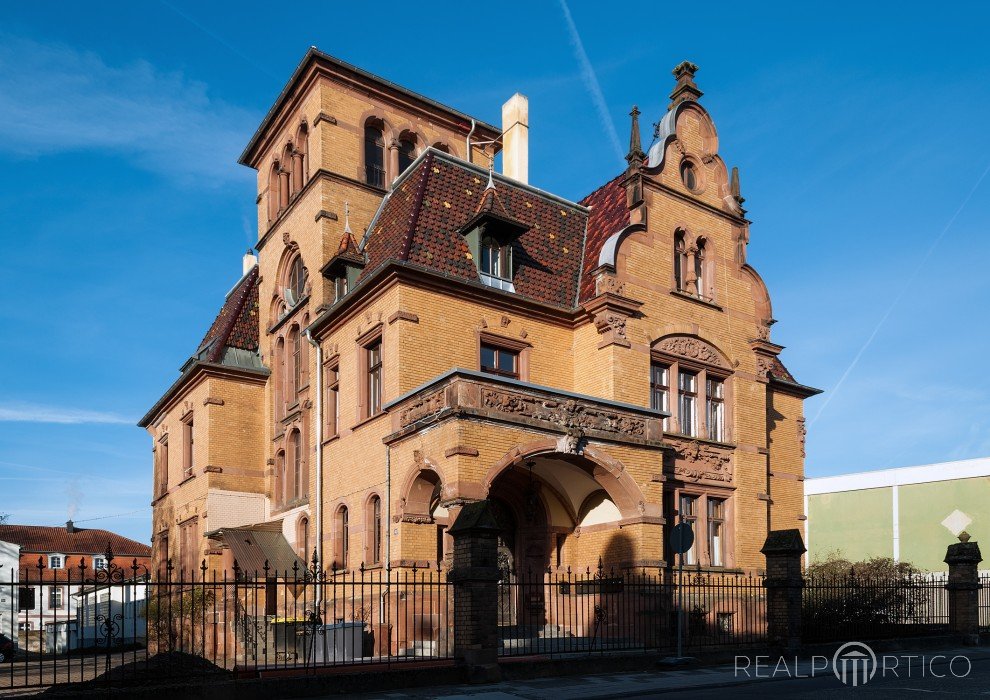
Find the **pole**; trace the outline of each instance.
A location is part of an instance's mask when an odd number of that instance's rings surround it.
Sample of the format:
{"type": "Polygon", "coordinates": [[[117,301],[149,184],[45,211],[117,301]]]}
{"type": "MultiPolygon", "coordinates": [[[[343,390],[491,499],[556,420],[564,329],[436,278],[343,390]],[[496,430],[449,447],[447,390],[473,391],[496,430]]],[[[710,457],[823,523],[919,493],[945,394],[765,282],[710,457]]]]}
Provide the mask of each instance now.
{"type": "MultiPolygon", "coordinates": [[[[678,579],[677,583],[678,589],[678,605],[677,628],[677,655],[678,659],[683,658],[683,588],[682,581],[684,550],[684,531],[682,527],[678,529],[678,544],[679,556],[678,579]]],[[[683,525],[683,515],[679,515],[679,524],[683,525]]]]}

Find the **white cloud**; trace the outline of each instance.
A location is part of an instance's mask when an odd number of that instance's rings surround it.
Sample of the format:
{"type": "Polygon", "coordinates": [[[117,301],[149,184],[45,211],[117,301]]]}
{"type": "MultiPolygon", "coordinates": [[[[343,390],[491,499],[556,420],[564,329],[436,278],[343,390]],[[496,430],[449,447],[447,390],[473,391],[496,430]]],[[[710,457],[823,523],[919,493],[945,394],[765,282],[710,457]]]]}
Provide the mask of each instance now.
{"type": "Polygon", "coordinates": [[[210,97],[206,84],[188,79],[180,72],[162,72],[146,61],[137,61],[121,66],[108,66],[99,55],[56,44],[44,44],[0,33],[0,151],[19,157],[33,157],[69,151],[102,151],[129,158],[135,165],[176,179],[210,185],[250,177],[250,172],[234,162],[260,119],[251,112],[210,97]]]}
{"type": "Polygon", "coordinates": [[[0,405],[0,422],[18,422],[72,424],[116,424],[133,425],[135,421],[113,413],[63,407],[46,406],[34,404],[8,403],[0,405]]]}

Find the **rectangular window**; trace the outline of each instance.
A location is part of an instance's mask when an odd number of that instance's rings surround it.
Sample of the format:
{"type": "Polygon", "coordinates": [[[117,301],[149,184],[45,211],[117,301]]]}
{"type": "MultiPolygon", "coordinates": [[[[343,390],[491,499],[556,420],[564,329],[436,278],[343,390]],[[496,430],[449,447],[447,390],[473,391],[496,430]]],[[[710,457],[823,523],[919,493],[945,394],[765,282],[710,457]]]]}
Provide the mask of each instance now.
{"type": "Polygon", "coordinates": [[[697,563],[697,508],[698,496],[683,494],[680,497],[679,517],[678,522],[684,522],[690,524],[695,535],[695,540],[691,547],[683,556],[683,563],[686,565],[693,565],[697,563]]]}
{"type": "Polygon", "coordinates": [[[187,478],[193,475],[194,465],[194,426],[193,415],[190,413],[188,417],[183,420],[183,477],[187,478]]]}
{"type": "Polygon", "coordinates": [[[63,605],[63,592],[62,587],[56,586],[49,587],[49,609],[60,609],[63,605]]]}
{"type": "Polygon", "coordinates": [[[48,569],[63,569],[63,559],[61,555],[50,555],[48,569]]]}
{"type": "Polygon", "coordinates": [[[519,352],[489,344],[481,344],[481,371],[502,376],[519,379],[519,352]]]}
{"type": "Polygon", "coordinates": [[[345,274],[342,274],[334,279],[335,301],[336,302],[343,298],[347,293],[348,289],[347,278],[345,274]]]}
{"type": "Polygon", "coordinates": [[[159,491],[160,496],[168,491],[169,478],[168,467],[169,469],[168,458],[168,438],[166,434],[161,440],[158,447],[159,491]]]}
{"type": "Polygon", "coordinates": [[[725,565],[725,535],[724,531],[725,521],[725,500],[708,497],[707,501],[708,511],[708,546],[711,566],[720,567],[725,565]]]}
{"type": "Polygon", "coordinates": [[[679,374],[679,410],[680,432],[685,435],[696,436],[697,428],[697,374],[681,370],[679,374]]]}
{"type": "Polygon", "coordinates": [[[325,411],[326,427],[326,437],[336,436],[338,432],[338,402],[339,380],[339,367],[336,365],[328,368],[326,372],[326,390],[323,410],[325,411]]]}
{"type": "Polygon", "coordinates": [[[18,610],[23,611],[34,610],[36,606],[35,595],[35,589],[32,587],[20,587],[18,595],[18,610]]]}
{"type": "Polygon", "coordinates": [[[708,439],[719,442],[724,441],[724,383],[721,379],[709,377],[706,382],[706,415],[708,439]]]}
{"type": "MultiPolygon", "coordinates": [[[[669,376],[670,370],[669,366],[657,363],[651,364],[651,373],[650,382],[651,396],[650,405],[653,410],[659,410],[669,413],[670,409],[670,395],[669,376]]],[[[664,417],[663,422],[663,429],[668,431],[668,419],[664,417]]]]}
{"type": "Polygon", "coordinates": [[[366,348],[368,373],[367,381],[368,395],[368,417],[381,413],[382,399],[382,371],[381,340],[378,340],[366,348]]]}
{"type": "Polygon", "coordinates": [[[93,570],[106,570],[106,559],[101,556],[93,556],[93,570]]]}
{"type": "Polygon", "coordinates": [[[373,531],[372,554],[372,563],[377,564],[381,563],[382,536],[382,514],[381,499],[376,497],[373,502],[373,531]]]}

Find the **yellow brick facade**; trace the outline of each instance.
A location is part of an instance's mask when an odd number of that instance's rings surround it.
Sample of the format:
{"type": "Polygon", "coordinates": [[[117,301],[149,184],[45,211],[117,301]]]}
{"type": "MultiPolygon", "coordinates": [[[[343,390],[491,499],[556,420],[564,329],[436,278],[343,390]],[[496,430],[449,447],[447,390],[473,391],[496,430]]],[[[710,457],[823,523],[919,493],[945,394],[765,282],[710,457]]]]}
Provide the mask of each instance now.
{"type": "MultiPolygon", "coordinates": [[[[684,493],[719,500],[725,508],[721,563],[702,546],[697,565],[759,570],[766,531],[803,526],[803,398],[814,391],[773,373],[779,347],[769,340],[770,303],[761,279],[744,260],[749,228],[718,152],[712,119],[695,101],[678,106],[664,151],[633,163],[620,185],[627,194],[629,229],[620,237],[612,263],[596,270],[597,296],[568,311],[467,288],[455,281],[401,271],[381,275],[336,304],[333,280],[320,272],[352,234],[359,243],[382,204],[387,191],[365,184],[364,127],[371,120],[382,125],[386,143],[386,181],[396,177],[394,139],[414,133],[418,151],[440,143],[454,158],[463,158],[470,118],[311,53],[241,158],[258,172],[258,319],[261,360],[272,376],[205,376],[185,382],[148,423],[157,448],[169,434],[169,488],[155,499],[155,532],[177,558],[181,524],[198,518],[199,559],[223,545],[205,537],[223,517],[204,508],[210,491],[246,494],[234,521],[258,508],[263,520],[282,519],[285,537],[304,559],[319,547],[324,565],[352,569],[360,565],[441,566],[451,547],[443,533],[466,501],[489,497],[501,501],[517,536],[503,544],[517,564],[559,568],[666,566],[674,560],[663,544],[684,493]],[[695,367],[691,352],[708,356],[709,375],[725,378],[725,430],[720,440],[680,435],[675,414],[665,434],[651,403],[651,362],[678,362],[695,367]],[[703,293],[678,293],[673,270],[677,231],[705,240],[703,293]],[[518,383],[479,375],[481,342],[504,342],[519,350],[518,383]],[[302,436],[301,484],[290,499],[280,496],[276,470],[295,468],[288,440],[294,429],[302,436]],[[368,418],[368,347],[381,342],[381,414],[368,418]],[[182,480],[177,436],[190,410],[195,414],[194,476],[182,480]],[[281,207],[272,204],[285,158],[303,159],[303,179],[281,207]],[[306,268],[306,290],[294,308],[283,309],[291,262],[298,255],[306,268]],[[292,335],[300,333],[301,386],[288,371],[292,335]],[[380,497],[382,555],[375,555],[372,503],[380,497]],[[688,188],[677,165],[693,158],[700,187],[688,188]],[[336,418],[327,418],[331,371],[336,378],[336,418]],[[596,416],[575,430],[560,416],[596,416]],[[347,560],[343,560],[342,508],[347,508],[347,560]],[[519,409],[520,401],[540,407],[538,416],[519,409]],[[635,435],[614,429],[615,425],[636,425],[635,435]],[[322,458],[322,484],[317,481],[317,454],[322,458]],[[309,329],[318,349],[301,336],[309,329]]],[[[475,124],[478,142],[498,136],[491,127],[475,124]]],[[[699,540],[707,538],[707,513],[698,513],[699,540]]],[[[478,147],[471,158],[487,167],[489,153],[478,147]]]]}

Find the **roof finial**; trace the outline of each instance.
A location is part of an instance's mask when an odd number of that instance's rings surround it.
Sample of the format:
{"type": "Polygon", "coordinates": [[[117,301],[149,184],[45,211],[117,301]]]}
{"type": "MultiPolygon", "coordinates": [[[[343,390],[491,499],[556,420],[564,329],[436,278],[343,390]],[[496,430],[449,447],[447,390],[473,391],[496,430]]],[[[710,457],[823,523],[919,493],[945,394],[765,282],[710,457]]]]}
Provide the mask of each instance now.
{"type": "Polygon", "coordinates": [[[349,202],[345,200],[344,206],[345,204],[345,224],[344,233],[348,234],[352,233],[349,223],[349,202]]]}
{"type": "Polygon", "coordinates": [[[639,122],[640,112],[635,104],[630,112],[631,120],[630,142],[629,151],[625,157],[630,166],[637,162],[641,162],[645,158],[645,154],[642,149],[639,122]]]}
{"type": "Polygon", "coordinates": [[[489,166],[488,181],[486,186],[486,190],[490,189],[494,190],[495,186],[493,178],[494,154],[490,161],[489,166]]]}
{"type": "Polygon", "coordinates": [[[746,200],[741,195],[740,181],[738,167],[733,167],[731,178],[731,194],[740,205],[746,200]]]}
{"type": "Polygon", "coordinates": [[[695,74],[699,69],[697,65],[689,61],[682,61],[673,70],[673,74],[678,82],[670,95],[672,101],[667,110],[672,108],[679,103],[688,100],[696,101],[704,94],[698,88],[693,79],[695,74]]]}

